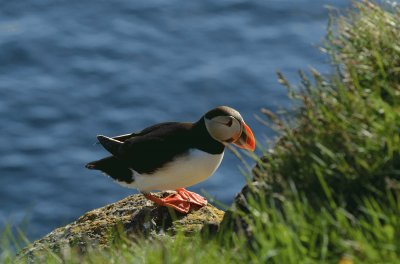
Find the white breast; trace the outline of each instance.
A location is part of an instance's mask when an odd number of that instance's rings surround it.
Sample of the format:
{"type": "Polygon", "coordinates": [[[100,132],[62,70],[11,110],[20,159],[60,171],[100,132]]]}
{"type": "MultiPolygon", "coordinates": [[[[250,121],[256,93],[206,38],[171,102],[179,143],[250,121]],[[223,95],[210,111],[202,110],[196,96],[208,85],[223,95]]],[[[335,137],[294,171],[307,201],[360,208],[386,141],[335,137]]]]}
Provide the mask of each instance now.
{"type": "Polygon", "coordinates": [[[177,158],[152,174],[139,174],[134,171],[134,181],[130,184],[118,182],[127,187],[140,189],[140,191],[163,190],[174,190],[178,188],[183,188],[194,185],[205,180],[212,175],[219,166],[222,160],[224,153],[218,154],[211,154],[195,149],[190,149],[189,154],[177,158]]]}

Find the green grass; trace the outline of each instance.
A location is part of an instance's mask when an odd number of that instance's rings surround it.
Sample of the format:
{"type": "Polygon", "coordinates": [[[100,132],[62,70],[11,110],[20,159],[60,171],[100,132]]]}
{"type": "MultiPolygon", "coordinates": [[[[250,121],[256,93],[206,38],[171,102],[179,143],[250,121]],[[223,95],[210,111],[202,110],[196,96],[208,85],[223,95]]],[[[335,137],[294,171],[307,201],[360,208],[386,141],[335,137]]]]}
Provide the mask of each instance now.
{"type": "Polygon", "coordinates": [[[382,202],[386,202],[386,189],[399,192],[400,166],[400,50],[399,9],[387,11],[369,2],[355,3],[357,11],[349,13],[346,17],[332,17],[325,49],[331,56],[335,72],[330,76],[323,76],[313,69],[311,79],[302,73],[301,93],[295,93],[290,85],[280,74],[280,82],[286,86],[299,106],[296,110],[295,122],[284,122],[278,117],[265,111],[281,137],[273,149],[273,153],[265,155],[259,165],[257,173],[260,180],[268,183],[271,191],[290,197],[290,185],[295,184],[299,192],[307,196],[315,205],[344,206],[350,210],[356,209],[362,196],[374,196],[382,202]]]}
{"type": "MultiPolygon", "coordinates": [[[[188,238],[182,235],[154,240],[132,242],[124,237],[108,250],[89,249],[84,255],[72,249],[66,249],[59,253],[48,252],[36,257],[37,262],[44,263],[259,263],[337,263],[346,259],[358,263],[398,263],[400,259],[400,29],[400,9],[388,6],[384,8],[368,1],[355,2],[353,11],[332,15],[324,49],[330,55],[333,70],[331,76],[323,76],[313,69],[310,74],[301,74],[301,84],[295,89],[279,74],[279,81],[287,87],[296,107],[289,115],[275,115],[266,110],[262,110],[269,119],[268,124],[277,130],[279,137],[276,143],[259,159],[255,174],[256,184],[250,184],[244,196],[236,201],[236,209],[217,236],[210,237],[198,235],[188,238]]],[[[0,262],[9,263],[16,261],[10,252],[9,236],[5,236],[0,253],[0,262]]]]}
{"type": "MultiPolygon", "coordinates": [[[[298,198],[284,203],[283,208],[279,208],[249,199],[250,211],[246,220],[255,233],[250,241],[238,232],[227,232],[222,235],[207,239],[199,235],[188,238],[182,235],[172,238],[167,236],[163,239],[132,242],[124,238],[108,250],[88,249],[88,253],[80,254],[72,249],[66,249],[56,254],[49,252],[36,257],[36,263],[110,263],[110,259],[115,263],[265,263],[337,263],[343,258],[351,259],[356,263],[398,263],[400,222],[398,215],[400,208],[400,200],[392,199],[392,204],[380,205],[373,199],[365,200],[360,203],[364,212],[363,217],[356,217],[342,208],[315,210],[306,200],[298,198]]],[[[12,257],[2,259],[6,263],[11,263],[12,257]]]]}

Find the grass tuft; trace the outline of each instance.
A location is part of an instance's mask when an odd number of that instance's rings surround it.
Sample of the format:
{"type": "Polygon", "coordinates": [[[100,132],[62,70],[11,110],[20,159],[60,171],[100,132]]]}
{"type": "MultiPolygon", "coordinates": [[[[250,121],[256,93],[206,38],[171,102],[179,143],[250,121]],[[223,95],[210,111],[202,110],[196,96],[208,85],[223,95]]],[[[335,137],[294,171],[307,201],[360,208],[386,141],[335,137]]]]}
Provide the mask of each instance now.
{"type": "MultiPolygon", "coordinates": [[[[387,190],[399,193],[400,166],[400,18],[398,9],[386,10],[368,1],[355,2],[356,11],[351,11],[344,16],[333,16],[326,40],[325,50],[331,57],[335,71],[331,76],[323,76],[314,69],[310,78],[301,73],[300,93],[291,93],[299,106],[295,113],[295,126],[290,122],[285,122],[269,113],[265,115],[274,125],[281,137],[273,149],[273,155],[265,154],[258,167],[257,176],[268,184],[272,191],[287,197],[291,195],[291,184],[295,185],[299,191],[317,206],[327,203],[330,207],[343,206],[352,211],[359,207],[359,199],[364,196],[372,196],[382,202],[387,202],[387,190]]],[[[281,83],[293,90],[281,74],[281,83]]]]}

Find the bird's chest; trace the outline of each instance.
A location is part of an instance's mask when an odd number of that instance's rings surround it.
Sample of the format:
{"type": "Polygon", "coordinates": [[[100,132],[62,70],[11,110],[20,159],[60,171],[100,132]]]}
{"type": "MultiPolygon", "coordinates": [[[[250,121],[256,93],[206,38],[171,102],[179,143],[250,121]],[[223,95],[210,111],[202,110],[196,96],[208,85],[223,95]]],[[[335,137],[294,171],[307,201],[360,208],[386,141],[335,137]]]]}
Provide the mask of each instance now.
{"type": "Polygon", "coordinates": [[[173,190],[179,188],[184,188],[198,183],[205,180],[212,175],[221,163],[224,153],[218,154],[211,154],[195,149],[191,149],[187,154],[179,156],[151,174],[136,174],[134,177],[134,181],[135,187],[142,191],[161,190],[173,190]]]}

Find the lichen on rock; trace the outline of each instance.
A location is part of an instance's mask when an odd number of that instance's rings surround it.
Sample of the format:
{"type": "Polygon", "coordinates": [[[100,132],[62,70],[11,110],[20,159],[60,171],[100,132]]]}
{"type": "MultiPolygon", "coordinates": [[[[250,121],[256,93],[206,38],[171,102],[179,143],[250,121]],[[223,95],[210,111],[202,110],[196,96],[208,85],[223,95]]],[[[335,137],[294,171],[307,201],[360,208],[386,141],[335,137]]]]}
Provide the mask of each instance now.
{"type": "MultiPolygon", "coordinates": [[[[144,196],[139,194],[129,196],[119,201],[91,211],[86,213],[75,221],[65,226],[56,229],[44,237],[34,242],[20,252],[19,256],[37,255],[40,251],[49,249],[56,252],[71,247],[84,251],[89,247],[107,247],[113,243],[121,234],[133,240],[144,237],[154,237],[166,234],[174,235],[179,232],[189,235],[202,229],[204,225],[219,225],[223,218],[224,212],[209,204],[198,210],[194,210],[187,214],[181,214],[169,208],[157,206],[143,197],[144,196]]],[[[155,194],[159,197],[165,197],[171,193],[166,192],[155,194]]]]}

